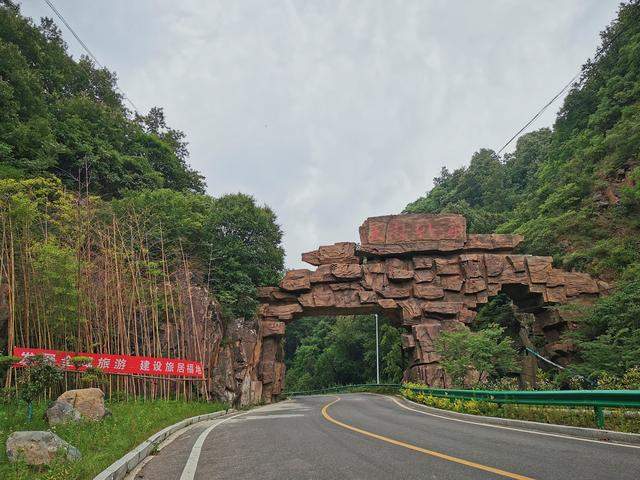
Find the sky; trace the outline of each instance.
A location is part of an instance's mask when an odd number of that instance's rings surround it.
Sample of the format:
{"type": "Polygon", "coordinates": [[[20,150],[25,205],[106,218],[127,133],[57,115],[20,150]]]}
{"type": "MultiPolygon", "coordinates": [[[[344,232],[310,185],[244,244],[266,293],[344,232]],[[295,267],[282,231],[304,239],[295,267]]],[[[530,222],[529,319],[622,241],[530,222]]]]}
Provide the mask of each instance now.
{"type": "MultiPolygon", "coordinates": [[[[473,153],[483,147],[498,149],[577,73],[599,44],[599,33],[616,15],[618,0],[455,1],[435,0],[326,1],[172,0],[51,0],[101,63],[117,73],[120,87],[142,113],[154,106],[163,106],[169,126],[186,132],[191,154],[189,163],[205,176],[210,195],[241,192],[253,195],[258,203],[272,207],[283,230],[287,268],[302,267],[300,253],[340,241],[358,241],[358,226],[369,216],[400,213],[407,204],[426,193],[443,166],[453,169],[467,165],[473,153]]],[[[35,19],[55,16],[43,0],[22,0],[22,13],[35,19]]],[[[540,117],[528,130],[551,126],[561,101],[540,117]]],[[[71,54],[77,58],[83,51],[67,29],[59,22],[71,54]]]]}

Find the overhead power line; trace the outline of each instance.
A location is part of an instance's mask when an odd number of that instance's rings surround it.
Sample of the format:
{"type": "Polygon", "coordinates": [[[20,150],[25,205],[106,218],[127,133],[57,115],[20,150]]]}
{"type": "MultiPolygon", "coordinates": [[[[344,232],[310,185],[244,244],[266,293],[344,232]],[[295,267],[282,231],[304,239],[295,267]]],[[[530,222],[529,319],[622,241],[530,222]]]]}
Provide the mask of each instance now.
{"type": "Polygon", "coordinates": [[[527,128],[551,105],[578,79],[581,74],[581,70],[550,100],[519,130],[499,149],[497,153],[498,155],[509,145],[527,128]]]}
{"type": "MultiPolygon", "coordinates": [[[[579,79],[582,73],[582,69],[581,68],[564,87],[553,97],[521,128],[499,149],[497,153],[498,155],[506,148],[546,110],[550,106],[579,79]]],[[[602,48],[595,56],[591,64],[594,66],[598,59],[617,38],[633,26],[633,22],[629,21],[626,27],[619,30],[611,39],[607,45],[602,47],[602,48]]]]}
{"type": "Polygon", "coordinates": [[[17,8],[19,7],[10,0],[1,0],[3,4],[4,4],[8,7],[13,9],[15,10],[19,9],[17,8]]]}
{"type": "MultiPolygon", "coordinates": [[[[97,58],[89,48],[86,44],[69,24],[64,17],[60,12],[53,4],[50,0],[43,0],[51,9],[54,13],[63,23],[72,34],[91,59],[101,68],[104,69],[105,68],[101,62],[97,58]]],[[[130,104],[134,111],[138,111],[138,109],[121,88],[116,84],[115,87],[125,100],[130,104]]]]}

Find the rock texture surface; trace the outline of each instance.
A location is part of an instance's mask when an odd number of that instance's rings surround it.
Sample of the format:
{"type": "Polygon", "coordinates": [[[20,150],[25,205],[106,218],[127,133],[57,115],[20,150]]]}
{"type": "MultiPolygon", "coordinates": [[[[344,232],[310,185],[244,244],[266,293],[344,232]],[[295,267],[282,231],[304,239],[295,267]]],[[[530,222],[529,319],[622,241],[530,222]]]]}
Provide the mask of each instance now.
{"type": "Polygon", "coordinates": [[[82,457],[79,450],[62,439],[54,433],[46,431],[19,431],[11,434],[6,441],[6,450],[7,456],[10,462],[14,462],[18,460],[23,460],[30,465],[47,465],[60,455],[69,460],[76,460],[82,457]]]}
{"type": "MultiPolygon", "coordinates": [[[[200,383],[201,395],[235,405],[243,405],[261,402],[261,386],[257,380],[258,363],[262,345],[258,332],[258,323],[256,319],[224,318],[219,304],[207,288],[201,285],[201,279],[182,272],[178,283],[181,287],[181,307],[186,316],[186,321],[181,327],[183,335],[187,342],[183,350],[178,349],[177,343],[170,338],[173,332],[167,328],[164,332],[165,342],[175,347],[165,354],[171,357],[184,357],[202,361],[205,373],[204,381],[200,383]]],[[[277,332],[284,331],[284,326],[273,325],[277,332]]],[[[283,293],[284,297],[296,298],[293,294],[283,293]]]]}
{"type": "Polygon", "coordinates": [[[84,389],[68,390],[59,396],[55,403],[62,402],[67,403],[81,415],[83,419],[94,421],[98,421],[105,417],[108,413],[104,403],[104,393],[98,388],[86,388],[84,389]]]}
{"type": "Polygon", "coordinates": [[[210,390],[214,398],[236,405],[246,405],[259,403],[262,398],[262,384],[257,381],[257,376],[262,343],[258,331],[258,322],[254,320],[247,320],[240,318],[226,323],[225,342],[220,342],[210,363],[212,371],[212,379],[210,390]]]}
{"type": "MultiPolygon", "coordinates": [[[[590,302],[610,287],[584,273],[568,272],[553,267],[551,257],[517,254],[512,251],[524,239],[518,235],[481,234],[467,235],[465,217],[458,215],[433,215],[414,214],[368,218],[360,228],[360,244],[342,242],[302,254],[303,260],[317,267],[313,270],[300,269],[287,272],[279,287],[261,288],[258,333],[262,341],[257,375],[253,381],[261,383],[262,400],[267,402],[282,391],[284,372],[282,340],[286,323],[305,315],[365,314],[380,313],[394,318],[407,330],[403,337],[403,347],[412,361],[405,375],[406,379],[418,380],[433,386],[449,386],[434,349],[434,341],[441,332],[474,321],[478,307],[500,292],[508,294],[519,308],[535,315],[534,332],[544,336],[547,343],[544,353],[559,363],[566,362],[574,345],[559,342],[560,333],[572,319],[551,307],[558,304],[590,302]]],[[[251,387],[251,395],[257,395],[258,388],[251,387]]]]}
{"type": "Polygon", "coordinates": [[[45,413],[45,417],[49,425],[54,425],[82,421],[82,414],[70,404],[65,401],[56,400],[51,407],[48,408],[45,413]]]}

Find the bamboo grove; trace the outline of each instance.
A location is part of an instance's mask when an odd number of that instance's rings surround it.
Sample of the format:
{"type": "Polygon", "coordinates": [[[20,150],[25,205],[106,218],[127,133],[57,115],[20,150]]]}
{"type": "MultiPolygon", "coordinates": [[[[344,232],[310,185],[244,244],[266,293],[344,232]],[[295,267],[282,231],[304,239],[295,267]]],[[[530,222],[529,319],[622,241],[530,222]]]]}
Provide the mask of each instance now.
{"type": "MultiPolygon", "coordinates": [[[[195,380],[109,376],[104,387],[108,395],[118,394],[155,398],[207,396],[212,356],[223,339],[221,309],[206,287],[220,282],[213,278],[215,254],[210,255],[208,261],[199,261],[186,235],[175,233],[176,224],[164,226],[156,213],[160,211],[176,214],[176,209],[150,201],[151,208],[134,201],[107,202],[82,192],[68,192],[57,179],[36,178],[28,180],[0,180],[1,255],[0,260],[0,331],[3,337],[1,349],[9,354],[15,346],[35,347],[70,351],[185,358],[201,361],[205,367],[205,381],[195,380]]],[[[4,381],[6,388],[16,384],[10,369],[4,381]]],[[[166,191],[164,197],[185,199],[188,195],[166,191]]],[[[69,373],[65,382],[77,385],[77,375],[69,373]]],[[[197,202],[214,200],[209,197],[193,194],[197,202]]]]}

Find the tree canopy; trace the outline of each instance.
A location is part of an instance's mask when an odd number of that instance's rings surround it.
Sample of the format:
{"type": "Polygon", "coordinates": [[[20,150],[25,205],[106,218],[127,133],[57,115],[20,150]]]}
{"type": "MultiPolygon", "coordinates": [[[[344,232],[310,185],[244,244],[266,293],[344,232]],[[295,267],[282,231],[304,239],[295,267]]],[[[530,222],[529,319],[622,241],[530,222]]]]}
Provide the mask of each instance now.
{"type": "Polygon", "coordinates": [[[92,192],[107,198],[122,196],[127,190],[167,188],[179,191],[204,192],[204,178],[187,164],[188,152],[184,133],[167,126],[162,108],[155,107],[146,116],[131,112],[124,106],[122,94],[117,90],[117,76],[107,69],[99,68],[85,55],[76,61],[69,55],[60,30],[51,19],[43,18],[38,26],[10,6],[0,6],[0,178],[28,178],[51,175],[61,178],[66,186],[76,189],[81,184],[92,192]]]}
{"type": "Polygon", "coordinates": [[[200,273],[202,282],[209,287],[223,307],[224,313],[230,316],[252,317],[257,307],[256,287],[262,285],[273,285],[279,281],[283,267],[284,250],[281,246],[282,232],[276,221],[276,216],[270,208],[257,205],[253,197],[243,194],[229,194],[218,198],[192,193],[160,189],[132,192],[121,199],[112,202],[113,209],[117,216],[134,225],[135,229],[141,229],[150,240],[151,254],[158,258],[161,248],[166,249],[165,253],[179,259],[184,256],[200,273]]]}
{"type": "MultiPolygon", "coordinates": [[[[287,335],[285,349],[285,359],[287,366],[287,390],[307,390],[339,385],[374,383],[376,378],[375,335],[374,319],[372,315],[323,317],[305,317],[292,322],[287,328],[287,335]]],[[[396,383],[401,380],[405,362],[402,356],[400,345],[401,330],[380,316],[380,369],[381,381],[396,383]]]]}
{"type": "Polygon", "coordinates": [[[502,377],[512,372],[518,372],[517,353],[510,338],[504,336],[504,328],[493,324],[481,330],[474,332],[464,327],[454,331],[443,331],[435,342],[435,350],[441,357],[440,363],[445,371],[451,378],[455,387],[474,387],[482,383],[502,377]]]}

